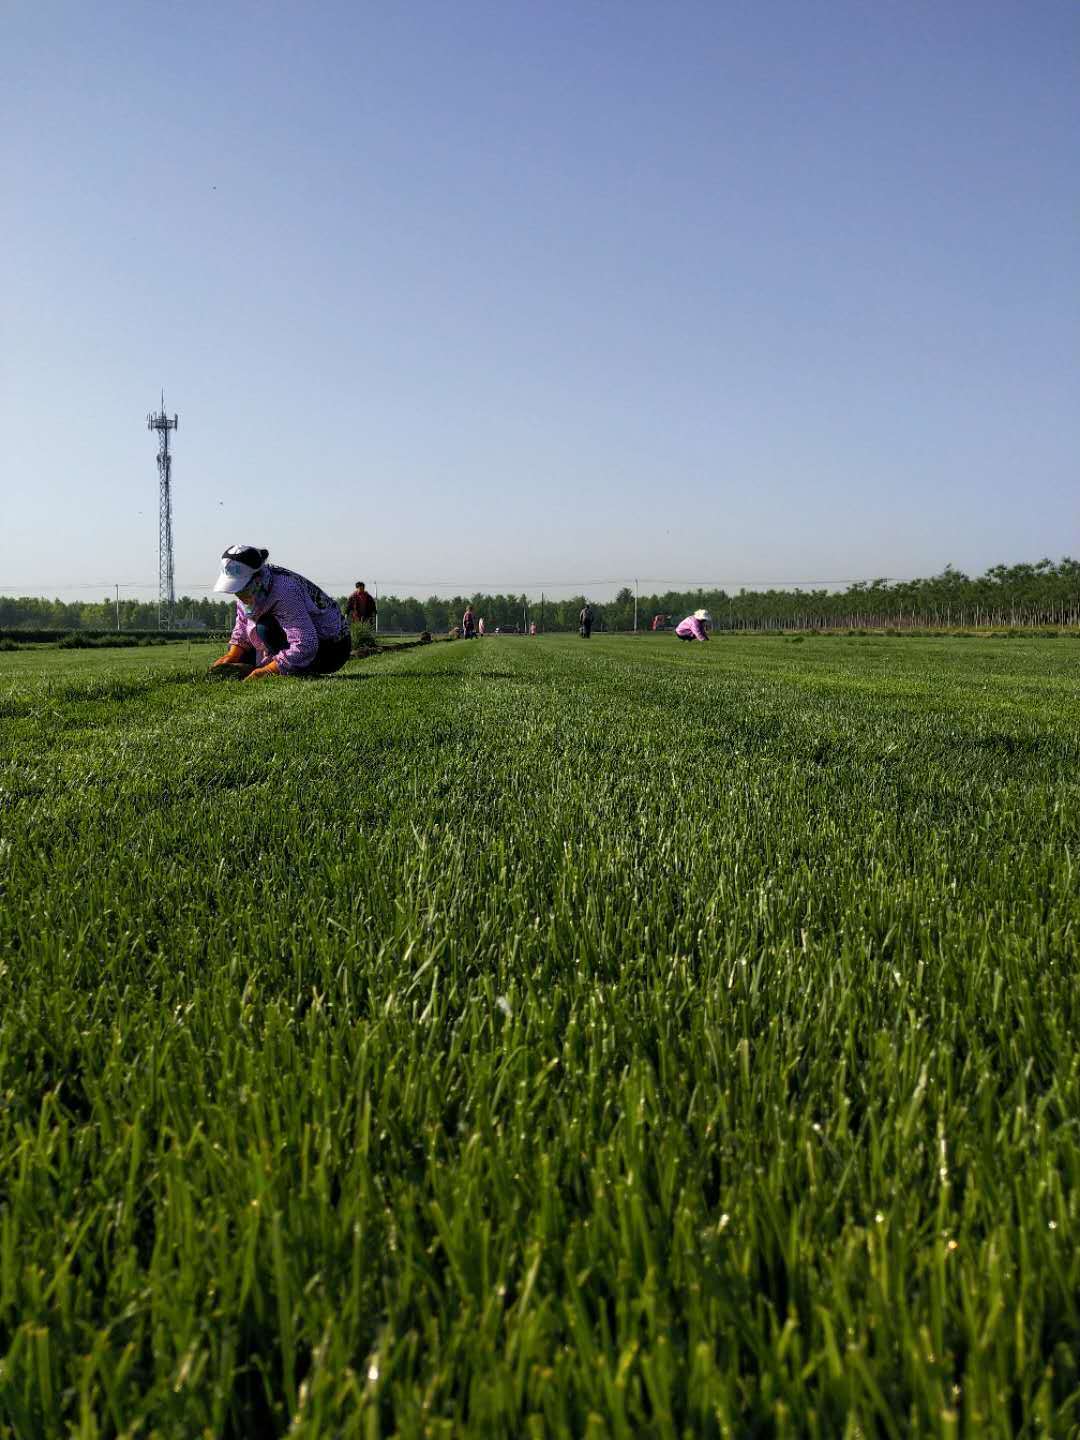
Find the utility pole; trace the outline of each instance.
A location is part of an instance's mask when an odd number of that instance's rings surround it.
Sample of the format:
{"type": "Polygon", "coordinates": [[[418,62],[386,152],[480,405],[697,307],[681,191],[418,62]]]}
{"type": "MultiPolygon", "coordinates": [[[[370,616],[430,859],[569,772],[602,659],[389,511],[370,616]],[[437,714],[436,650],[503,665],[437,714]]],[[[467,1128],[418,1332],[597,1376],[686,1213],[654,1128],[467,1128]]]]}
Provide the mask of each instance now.
{"type": "Polygon", "coordinates": [[[376,608],[374,629],[377,635],[379,628],[378,603],[378,584],[376,580],[374,583],[374,595],[376,608]]]}
{"type": "Polygon", "coordinates": [[[634,611],[634,632],[637,633],[638,629],[638,579],[635,577],[634,611]]]}
{"type": "Polygon", "coordinates": [[[159,445],[157,460],[159,475],[159,583],[158,616],[159,630],[173,629],[175,605],[171,488],[171,458],[169,450],[169,432],[178,428],[178,414],[170,419],[165,412],[163,391],[160,412],[147,417],[148,429],[158,433],[159,445]]]}
{"type": "Polygon", "coordinates": [[[117,583],[115,587],[116,597],[116,629],[118,633],[120,630],[120,620],[119,597],[119,587],[117,583]]]}

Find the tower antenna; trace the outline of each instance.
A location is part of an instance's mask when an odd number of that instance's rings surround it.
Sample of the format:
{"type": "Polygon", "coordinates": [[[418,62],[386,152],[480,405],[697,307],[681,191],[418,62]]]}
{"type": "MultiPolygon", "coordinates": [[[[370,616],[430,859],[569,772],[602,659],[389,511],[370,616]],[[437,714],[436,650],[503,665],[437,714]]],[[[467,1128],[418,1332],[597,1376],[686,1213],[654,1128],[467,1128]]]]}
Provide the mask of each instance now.
{"type": "Polygon", "coordinates": [[[175,608],[173,538],[172,529],[171,464],[169,432],[178,428],[178,415],[167,417],[162,390],[160,412],[147,414],[148,430],[158,432],[159,443],[157,461],[159,476],[159,579],[158,622],[160,630],[171,630],[174,624],[175,608]]]}

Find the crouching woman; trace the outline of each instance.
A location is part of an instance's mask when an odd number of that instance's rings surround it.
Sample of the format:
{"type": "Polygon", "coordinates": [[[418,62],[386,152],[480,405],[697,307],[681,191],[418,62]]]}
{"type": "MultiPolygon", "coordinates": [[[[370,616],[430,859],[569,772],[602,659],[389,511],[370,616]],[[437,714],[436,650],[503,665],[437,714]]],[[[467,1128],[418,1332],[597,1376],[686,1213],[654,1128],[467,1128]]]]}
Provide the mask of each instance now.
{"type": "Polygon", "coordinates": [[[707,642],[709,637],[705,626],[712,625],[712,617],[706,609],[698,609],[692,615],[688,616],[677,625],[674,633],[679,640],[688,641],[700,641],[707,642]]]}
{"type": "Polygon", "coordinates": [[[351,646],[349,626],[334,600],[307,578],[282,567],[267,563],[268,551],[257,547],[232,545],[222,554],[220,575],[214,586],[215,592],[237,596],[237,612],[229,649],[212,667],[228,664],[250,667],[244,681],[275,675],[302,677],[329,674],[340,669],[350,657],[351,646]]]}

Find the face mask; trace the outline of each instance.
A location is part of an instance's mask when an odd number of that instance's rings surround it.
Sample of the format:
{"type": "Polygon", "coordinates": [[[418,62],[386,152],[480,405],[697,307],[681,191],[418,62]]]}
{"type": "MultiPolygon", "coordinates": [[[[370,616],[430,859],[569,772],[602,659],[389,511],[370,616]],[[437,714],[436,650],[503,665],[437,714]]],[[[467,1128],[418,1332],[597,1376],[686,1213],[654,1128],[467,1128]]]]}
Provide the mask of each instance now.
{"type": "Polygon", "coordinates": [[[246,598],[238,598],[245,614],[250,615],[261,603],[269,592],[270,586],[270,578],[263,567],[253,575],[245,591],[246,598]]]}

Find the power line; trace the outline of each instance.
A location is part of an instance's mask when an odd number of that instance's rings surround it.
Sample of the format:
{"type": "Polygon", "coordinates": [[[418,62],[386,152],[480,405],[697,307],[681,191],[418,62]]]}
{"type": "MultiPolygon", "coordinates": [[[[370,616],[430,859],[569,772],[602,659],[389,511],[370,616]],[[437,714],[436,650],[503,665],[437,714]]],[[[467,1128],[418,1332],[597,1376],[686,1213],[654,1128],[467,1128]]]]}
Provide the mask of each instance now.
{"type": "MultiPolygon", "coordinates": [[[[650,584],[674,584],[692,586],[726,586],[795,588],[814,585],[845,585],[879,583],[911,583],[898,577],[866,577],[821,579],[723,580],[714,578],[702,579],[690,579],[678,577],[637,577],[639,585],[650,584]]],[[[565,588],[586,585],[631,585],[631,578],[626,576],[584,579],[474,580],[441,580],[389,577],[380,576],[379,583],[443,588],[481,585],[538,588],[542,587],[565,588]]],[[[347,584],[351,582],[332,582],[336,584],[347,584]]]]}
{"type": "MultiPolygon", "coordinates": [[[[638,586],[649,585],[756,589],[761,588],[795,589],[813,586],[840,586],[914,583],[910,577],[866,577],[819,579],[703,579],[679,577],[638,577],[638,586]]],[[[589,586],[631,586],[629,577],[621,576],[601,579],[467,580],[379,578],[380,586],[397,585],[435,589],[455,589],[462,593],[479,588],[509,588],[513,593],[523,589],[566,589],[589,586]]],[[[84,583],[28,581],[11,583],[0,581],[0,591],[11,595],[17,590],[91,591],[99,589],[153,589],[155,581],[147,580],[119,582],[108,580],[84,583]]],[[[180,582],[176,586],[190,592],[213,591],[213,582],[180,582]]],[[[327,583],[330,589],[352,589],[352,581],[336,580],[327,583]]]]}
{"type": "Polygon", "coordinates": [[[19,587],[42,590],[71,591],[107,589],[131,589],[136,588],[153,589],[155,582],[149,581],[119,582],[108,580],[109,581],[90,582],[79,584],[55,584],[47,582],[19,582],[9,588],[5,582],[0,582],[0,589],[10,598],[19,587]]]}

